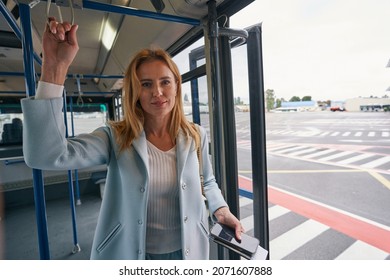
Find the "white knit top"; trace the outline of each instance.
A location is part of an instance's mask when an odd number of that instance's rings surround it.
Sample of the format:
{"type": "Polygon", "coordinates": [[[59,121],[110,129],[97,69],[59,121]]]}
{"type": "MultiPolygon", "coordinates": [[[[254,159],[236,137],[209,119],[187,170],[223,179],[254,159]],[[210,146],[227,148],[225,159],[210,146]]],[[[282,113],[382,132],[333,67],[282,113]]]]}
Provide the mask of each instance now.
{"type": "Polygon", "coordinates": [[[168,151],[161,151],[151,143],[147,141],[149,160],[150,177],[149,186],[149,194],[147,218],[146,253],[159,254],[169,253],[181,249],[181,230],[180,217],[179,194],[179,188],[177,184],[176,155],[176,146],[168,151]]]}

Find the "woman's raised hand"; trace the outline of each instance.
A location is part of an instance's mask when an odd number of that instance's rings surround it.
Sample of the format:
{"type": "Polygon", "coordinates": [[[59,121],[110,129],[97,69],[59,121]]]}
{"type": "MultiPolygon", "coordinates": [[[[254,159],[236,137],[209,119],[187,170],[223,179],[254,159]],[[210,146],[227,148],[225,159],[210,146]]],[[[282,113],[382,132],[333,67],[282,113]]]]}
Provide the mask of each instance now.
{"type": "Polygon", "coordinates": [[[43,36],[43,40],[42,44],[43,48],[43,55],[42,66],[41,81],[58,84],[62,85],[65,81],[68,69],[75,57],[79,49],[76,32],[78,28],[78,25],[72,25],[68,22],[58,23],[54,17],[49,17],[43,36]]]}

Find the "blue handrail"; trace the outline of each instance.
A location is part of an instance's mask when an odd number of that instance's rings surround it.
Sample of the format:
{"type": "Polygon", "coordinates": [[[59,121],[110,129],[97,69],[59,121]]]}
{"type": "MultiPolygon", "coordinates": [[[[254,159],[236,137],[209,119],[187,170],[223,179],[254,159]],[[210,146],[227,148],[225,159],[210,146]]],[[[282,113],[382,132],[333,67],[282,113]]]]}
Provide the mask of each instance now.
{"type": "MultiPolygon", "coordinates": [[[[72,170],[68,170],[67,172],[68,176],[68,183],[69,195],[71,211],[72,221],[73,237],[74,247],[71,253],[75,253],[80,251],[81,250],[78,242],[77,225],[76,216],[76,212],[74,198],[74,192],[73,177],[72,170]]],[[[63,107],[64,107],[63,111],[64,117],[65,131],[65,135],[68,139],[69,136],[68,129],[69,128],[67,120],[67,112],[66,91],[64,88],[63,97],[63,107]]],[[[73,130],[73,121],[72,123],[72,132],[73,130]]]]}
{"type": "MultiPolygon", "coordinates": [[[[33,181],[34,193],[35,207],[38,231],[38,238],[40,253],[40,258],[46,260],[50,259],[49,243],[48,236],[47,220],[44,187],[42,170],[33,169],[33,181]]],[[[26,87],[27,96],[35,96],[36,91],[35,84],[35,77],[33,61],[32,32],[31,31],[31,20],[30,7],[26,4],[20,3],[19,6],[21,29],[23,34],[22,39],[23,53],[26,87]]]]}
{"type": "MultiPolygon", "coordinates": [[[[10,27],[14,32],[18,39],[22,41],[23,34],[16,21],[12,14],[10,12],[5,5],[3,1],[0,1],[0,10],[10,27]]],[[[32,50],[32,53],[33,57],[37,62],[40,66],[42,63],[41,58],[32,50]]],[[[30,19],[29,26],[31,26],[31,21],[30,19]]],[[[19,4],[19,9],[21,5],[23,5],[24,4],[19,4]]]]}
{"type": "Polygon", "coordinates": [[[113,13],[119,13],[125,15],[129,15],[153,19],[180,23],[197,26],[200,25],[200,20],[195,19],[191,18],[177,16],[148,11],[136,9],[134,8],[122,6],[108,4],[85,0],[83,0],[83,8],[96,10],[108,12],[113,13]]]}
{"type": "MultiPolygon", "coordinates": [[[[120,79],[125,77],[122,75],[113,75],[93,74],[69,74],[68,73],[67,78],[71,78],[88,79],[95,78],[114,79],[120,79]]],[[[24,76],[25,74],[26,73],[20,72],[14,72],[0,71],[0,76],[24,76]]],[[[38,73],[37,72],[37,76],[39,76],[42,74],[38,73]]]]}

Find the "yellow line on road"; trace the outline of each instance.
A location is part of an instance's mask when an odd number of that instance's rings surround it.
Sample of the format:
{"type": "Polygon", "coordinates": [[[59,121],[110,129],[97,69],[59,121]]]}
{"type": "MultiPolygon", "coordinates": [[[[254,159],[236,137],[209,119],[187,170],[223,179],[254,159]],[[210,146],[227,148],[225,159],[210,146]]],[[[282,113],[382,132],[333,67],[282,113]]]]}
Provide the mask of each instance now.
{"type": "MultiPolygon", "coordinates": [[[[278,174],[282,174],[287,173],[285,174],[296,173],[350,173],[367,172],[364,170],[360,170],[340,169],[332,170],[334,169],[330,170],[268,170],[267,173],[278,174]]],[[[252,171],[248,170],[240,170],[242,171],[238,171],[238,173],[243,173],[245,174],[252,173],[252,171]]]]}
{"type": "Polygon", "coordinates": [[[376,179],[382,184],[390,190],[390,181],[388,180],[384,177],[378,173],[373,171],[367,171],[370,175],[376,179]]]}
{"type": "MultiPolygon", "coordinates": [[[[360,169],[362,170],[344,169],[333,169],[331,170],[271,170],[267,171],[267,173],[274,174],[289,174],[310,173],[360,173],[364,172],[369,173],[369,174],[383,185],[390,190],[390,181],[388,180],[380,174],[376,172],[368,170],[360,169]]],[[[237,172],[240,174],[250,174],[253,172],[250,170],[241,170],[237,172]]]]}

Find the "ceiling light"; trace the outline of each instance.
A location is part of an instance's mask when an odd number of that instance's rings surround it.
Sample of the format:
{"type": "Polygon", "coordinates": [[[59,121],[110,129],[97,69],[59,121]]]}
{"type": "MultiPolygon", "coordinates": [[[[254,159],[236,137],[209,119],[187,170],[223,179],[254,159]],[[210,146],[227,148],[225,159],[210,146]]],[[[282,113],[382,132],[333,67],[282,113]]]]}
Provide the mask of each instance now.
{"type": "Polygon", "coordinates": [[[111,25],[109,21],[107,21],[105,25],[103,34],[102,39],[103,46],[109,51],[111,49],[116,36],[116,32],[111,25]]]}

